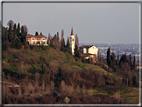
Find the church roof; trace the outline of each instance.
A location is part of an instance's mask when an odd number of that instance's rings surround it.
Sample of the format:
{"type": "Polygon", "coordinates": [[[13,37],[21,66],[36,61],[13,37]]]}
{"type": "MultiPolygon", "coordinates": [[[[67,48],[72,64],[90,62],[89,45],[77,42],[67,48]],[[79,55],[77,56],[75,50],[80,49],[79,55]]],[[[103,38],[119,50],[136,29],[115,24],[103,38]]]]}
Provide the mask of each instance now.
{"type": "Polygon", "coordinates": [[[73,30],[73,26],[71,30],[71,35],[74,35],[73,30]]]}

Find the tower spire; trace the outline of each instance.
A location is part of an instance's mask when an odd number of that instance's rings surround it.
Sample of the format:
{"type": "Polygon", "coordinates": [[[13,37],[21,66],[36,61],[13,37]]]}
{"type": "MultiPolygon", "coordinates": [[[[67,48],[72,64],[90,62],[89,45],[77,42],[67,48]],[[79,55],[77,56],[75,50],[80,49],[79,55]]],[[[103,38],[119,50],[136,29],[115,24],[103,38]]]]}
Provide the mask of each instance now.
{"type": "Polygon", "coordinates": [[[73,30],[73,26],[71,30],[71,35],[74,35],[73,30]]]}

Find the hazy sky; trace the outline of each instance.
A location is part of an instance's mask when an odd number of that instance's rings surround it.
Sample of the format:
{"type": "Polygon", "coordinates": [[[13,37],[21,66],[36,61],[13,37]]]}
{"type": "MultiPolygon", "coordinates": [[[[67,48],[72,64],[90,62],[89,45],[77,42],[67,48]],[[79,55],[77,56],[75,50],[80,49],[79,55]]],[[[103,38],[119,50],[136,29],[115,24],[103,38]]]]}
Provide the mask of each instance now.
{"type": "Polygon", "coordinates": [[[13,20],[16,24],[20,23],[20,25],[27,25],[29,32],[27,33],[34,35],[36,31],[41,32],[42,32],[43,35],[48,36],[49,32],[53,37],[58,31],[61,37],[61,30],[64,29],[64,37],[66,41],[68,36],[69,37],[71,32],[71,28],[73,27],[74,33],[78,35],[80,44],[81,43],[88,43],[92,44],[93,42],[96,43],[108,43],[117,44],[115,43],[124,44],[138,44],[139,42],[139,10],[140,4],[138,3],[4,3],[3,6],[3,24],[6,28],[7,27],[7,23],[9,20],[13,20]]]}

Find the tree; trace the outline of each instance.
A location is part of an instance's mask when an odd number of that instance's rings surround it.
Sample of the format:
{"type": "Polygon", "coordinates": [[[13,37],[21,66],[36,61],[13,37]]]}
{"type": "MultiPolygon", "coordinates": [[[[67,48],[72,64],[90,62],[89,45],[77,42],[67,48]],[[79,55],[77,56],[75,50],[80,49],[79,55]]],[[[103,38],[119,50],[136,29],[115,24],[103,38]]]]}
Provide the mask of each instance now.
{"type": "Polygon", "coordinates": [[[40,32],[40,35],[42,35],[42,32],[40,32]]]}
{"type": "Polygon", "coordinates": [[[17,35],[19,39],[20,37],[20,23],[18,23],[17,31],[17,35]]]}
{"type": "Polygon", "coordinates": [[[11,23],[11,28],[14,24],[15,23],[11,20],[9,20],[7,24],[9,27],[11,23]]]}
{"type": "Polygon", "coordinates": [[[116,53],[112,52],[111,58],[112,64],[113,69],[115,66],[116,61],[115,58],[115,54],[116,53]]]}
{"type": "Polygon", "coordinates": [[[119,53],[117,56],[116,66],[118,67],[119,63],[119,53]]]}
{"type": "Polygon", "coordinates": [[[28,33],[28,29],[26,25],[23,25],[24,29],[24,32],[28,33]]]}
{"type": "Polygon", "coordinates": [[[11,42],[13,38],[12,26],[10,22],[9,31],[9,35],[8,36],[9,42],[11,42]]]}
{"type": "Polygon", "coordinates": [[[36,30],[35,36],[39,35],[37,31],[36,30]]]}
{"type": "Polygon", "coordinates": [[[131,67],[132,58],[131,53],[129,56],[129,64],[131,67]]]}
{"type": "Polygon", "coordinates": [[[67,51],[68,52],[70,52],[70,45],[69,38],[68,36],[66,45],[67,51]]]}
{"type": "Polygon", "coordinates": [[[23,25],[21,28],[21,41],[25,46],[26,42],[26,38],[27,32],[25,32],[24,27],[23,25]]]}
{"type": "Polygon", "coordinates": [[[47,43],[49,46],[51,43],[51,37],[49,32],[47,43]]]}
{"type": "Polygon", "coordinates": [[[61,50],[61,42],[59,36],[59,32],[57,32],[57,34],[56,38],[57,36],[56,41],[56,46],[58,50],[61,50]]]}
{"type": "Polygon", "coordinates": [[[14,24],[14,32],[13,39],[15,40],[17,37],[17,30],[16,32],[17,28],[16,30],[16,24],[14,24]]]}
{"type": "Polygon", "coordinates": [[[79,42],[77,34],[76,33],[75,40],[75,44],[77,47],[79,51],[79,42]]]}
{"type": "Polygon", "coordinates": [[[136,63],[135,56],[134,54],[133,63],[133,68],[135,72],[136,69],[136,63]]]}
{"type": "Polygon", "coordinates": [[[5,40],[8,41],[8,31],[6,29],[5,34],[5,40]]]}
{"type": "Polygon", "coordinates": [[[61,45],[59,35],[58,31],[56,36],[56,33],[52,39],[51,43],[51,47],[52,46],[56,49],[60,50],[61,49],[61,45]]]}
{"type": "Polygon", "coordinates": [[[110,65],[111,58],[110,53],[110,46],[107,51],[107,63],[109,67],[110,65]]]}
{"type": "Polygon", "coordinates": [[[79,49],[78,48],[76,44],[75,46],[74,53],[75,57],[81,58],[79,57],[81,57],[79,49]]]}
{"type": "Polygon", "coordinates": [[[18,49],[21,44],[21,42],[19,38],[15,38],[17,39],[12,40],[12,48],[14,48],[18,49]]]}
{"type": "Polygon", "coordinates": [[[61,51],[64,51],[65,45],[64,34],[64,30],[62,28],[61,33],[61,51]]]}

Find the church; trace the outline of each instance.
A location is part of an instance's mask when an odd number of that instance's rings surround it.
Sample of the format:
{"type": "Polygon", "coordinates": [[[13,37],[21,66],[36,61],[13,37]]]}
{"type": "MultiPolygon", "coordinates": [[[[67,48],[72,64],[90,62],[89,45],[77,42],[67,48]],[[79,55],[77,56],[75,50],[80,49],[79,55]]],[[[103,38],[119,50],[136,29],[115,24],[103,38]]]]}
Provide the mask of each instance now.
{"type": "MultiPolygon", "coordinates": [[[[92,57],[98,56],[98,48],[96,46],[92,45],[82,45],[84,46],[80,46],[79,49],[81,56],[82,57],[84,57],[85,59],[94,58],[92,57]]],[[[73,32],[73,27],[71,30],[70,43],[70,51],[72,55],[74,55],[75,43],[74,33],[73,32]]]]}

